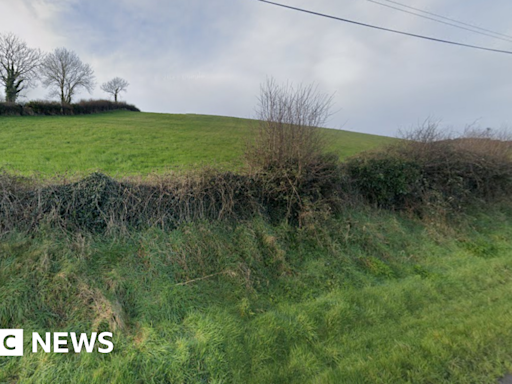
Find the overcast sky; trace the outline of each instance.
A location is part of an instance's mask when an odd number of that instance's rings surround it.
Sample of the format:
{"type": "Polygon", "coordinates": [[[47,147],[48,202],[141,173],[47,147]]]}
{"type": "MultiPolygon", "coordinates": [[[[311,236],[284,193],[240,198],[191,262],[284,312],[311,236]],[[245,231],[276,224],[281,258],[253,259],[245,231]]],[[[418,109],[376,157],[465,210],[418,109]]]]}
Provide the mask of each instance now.
{"type": "MultiPolygon", "coordinates": [[[[77,98],[105,97],[98,85],[117,76],[125,78],[130,84],[128,91],[121,98],[148,112],[211,114],[254,118],[260,84],[272,76],[279,82],[316,83],[321,91],[334,95],[336,113],[328,122],[329,127],[394,136],[399,129],[414,126],[428,117],[441,120],[445,125],[460,128],[476,121],[482,127],[512,126],[512,56],[431,42],[370,29],[276,7],[253,0],[15,0],[0,0],[0,33],[13,32],[26,41],[28,45],[50,51],[58,47],[65,47],[74,51],[94,68],[98,86],[92,94],[80,93],[77,98]]],[[[277,0],[285,4],[390,28],[504,50],[512,50],[512,43],[454,28],[390,9],[366,0],[277,0]]],[[[508,0],[481,1],[471,0],[395,0],[401,3],[470,23],[512,36],[512,2],[508,0]]],[[[48,93],[40,87],[28,92],[27,99],[44,98],[48,93]]]]}

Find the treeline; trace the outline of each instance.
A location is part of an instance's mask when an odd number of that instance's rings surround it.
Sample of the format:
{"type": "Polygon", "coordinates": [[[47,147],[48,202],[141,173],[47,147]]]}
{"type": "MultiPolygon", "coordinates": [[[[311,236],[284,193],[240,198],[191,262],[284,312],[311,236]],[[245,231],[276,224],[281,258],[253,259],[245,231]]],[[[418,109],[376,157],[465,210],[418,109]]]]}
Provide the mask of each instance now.
{"type": "MultiPolygon", "coordinates": [[[[60,115],[82,109],[80,113],[88,113],[95,108],[105,108],[106,104],[92,108],[92,103],[85,108],[75,107],[80,104],[72,104],[73,97],[83,89],[91,94],[96,84],[94,70],[89,64],[83,63],[75,52],[66,48],[57,48],[52,52],[46,53],[37,48],[29,48],[24,40],[11,33],[0,33],[0,86],[3,86],[5,94],[5,101],[10,104],[1,107],[5,110],[9,110],[11,114],[23,114],[23,106],[15,104],[25,91],[36,86],[40,82],[49,92],[49,97],[58,97],[62,106],[60,115]]],[[[112,96],[117,104],[120,93],[126,92],[129,84],[124,78],[116,77],[101,85],[101,90],[112,96]]],[[[48,104],[41,107],[40,102],[31,102],[39,105],[33,107],[42,111],[52,111],[56,109],[48,104]]]]}
{"type": "Polygon", "coordinates": [[[134,105],[123,102],[114,102],[107,100],[83,100],[77,103],[63,104],[53,101],[48,101],[40,100],[38,101],[32,101],[25,103],[8,103],[4,102],[0,103],[0,116],[44,116],[67,115],[80,115],[97,113],[118,110],[127,110],[137,112],[141,111],[134,105]]]}

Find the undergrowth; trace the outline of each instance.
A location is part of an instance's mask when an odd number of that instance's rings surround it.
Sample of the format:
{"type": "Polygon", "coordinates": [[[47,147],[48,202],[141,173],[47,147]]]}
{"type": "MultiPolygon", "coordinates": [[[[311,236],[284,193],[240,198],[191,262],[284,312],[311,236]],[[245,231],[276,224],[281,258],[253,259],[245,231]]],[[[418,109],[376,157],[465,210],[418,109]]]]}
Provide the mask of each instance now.
{"type": "Polygon", "coordinates": [[[234,224],[201,222],[183,224],[171,232],[159,229],[101,234],[86,232],[69,233],[43,226],[30,236],[14,231],[3,235],[0,244],[0,328],[24,328],[25,332],[72,331],[78,332],[113,331],[115,350],[110,354],[31,354],[28,339],[24,358],[0,359],[0,382],[37,383],[171,382],[176,383],[401,383],[493,383],[511,367],[512,318],[508,303],[512,280],[512,210],[506,205],[458,217],[458,222],[433,225],[396,213],[359,208],[301,228],[286,224],[272,225],[260,218],[234,224]]]}

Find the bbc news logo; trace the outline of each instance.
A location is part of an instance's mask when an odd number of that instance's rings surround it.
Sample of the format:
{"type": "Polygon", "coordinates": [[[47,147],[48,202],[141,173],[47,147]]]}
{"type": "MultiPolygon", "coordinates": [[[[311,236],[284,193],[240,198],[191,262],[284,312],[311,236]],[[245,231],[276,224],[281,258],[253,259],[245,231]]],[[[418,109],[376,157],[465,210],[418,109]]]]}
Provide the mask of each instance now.
{"type": "MultiPolygon", "coordinates": [[[[84,333],[80,334],[72,332],[53,332],[55,333],[46,332],[43,338],[39,333],[35,332],[32,335],[32,352],[37,353],[40,349],[46,353],[68,353],[72,351],[76,353],[81,353],[83,349],[87,353],[92,353],[97,341],[98,343],[98,352],[104,354],[112,352],[114,346],[112,340],[112,333],[108,332],[103,332],[99,334],[93,331],[90,336],[84,333]],[[69,343],[69,338],[71,341],[71,346],[69,343]]],[[[24,331],[21,329],[0,329],[0,356],[23,356],[24,348],[24,331]]]]}
{"type": "Polygon", "coordinates": [[[19,329],[4,329],[0,331],[0,356],[23,356],[23,330],[19,329]]]}

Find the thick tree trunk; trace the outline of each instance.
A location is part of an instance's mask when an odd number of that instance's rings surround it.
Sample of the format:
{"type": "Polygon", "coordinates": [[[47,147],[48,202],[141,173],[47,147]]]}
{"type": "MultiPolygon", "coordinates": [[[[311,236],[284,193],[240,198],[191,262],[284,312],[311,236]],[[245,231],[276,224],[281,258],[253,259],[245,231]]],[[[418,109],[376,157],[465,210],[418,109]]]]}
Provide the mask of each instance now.
{"type": "Polygon", "coordinates": [[[11,103],[15,103],[17,94],[16,90],[11,86],[6,85],[5,91],[6,101],[6,102],[11,103]]]}
{"type": "Polygon", "coordinates": [[[15,103],[16,102],[16,98],[18,93],[15,84],[15,78],[13,73],[9,70],[7,76],[7,80],[5,86],[5,91],[6,101],[11,103],[15,103]]]}

